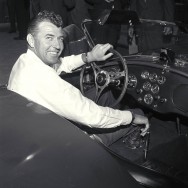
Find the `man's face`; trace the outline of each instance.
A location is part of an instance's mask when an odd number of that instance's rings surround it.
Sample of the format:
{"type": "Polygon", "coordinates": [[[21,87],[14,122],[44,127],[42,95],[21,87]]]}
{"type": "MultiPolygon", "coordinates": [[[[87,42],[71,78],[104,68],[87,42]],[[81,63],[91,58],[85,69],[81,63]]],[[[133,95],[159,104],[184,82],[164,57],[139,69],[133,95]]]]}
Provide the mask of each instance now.
{"type": "Polygon", "coordinates": [[[33,49],[35,53],[45,64],[52,65],[58,62],[59,58],[60,55],[64,47],[63,41],[64,37],[63,32],[61,27],[57,27],[53,24],[49,22],[45,21],[47,22],[43,22],[38,25],[38,31],[37,31],[35,36],[34,37],[34,49],[33,49]]]}

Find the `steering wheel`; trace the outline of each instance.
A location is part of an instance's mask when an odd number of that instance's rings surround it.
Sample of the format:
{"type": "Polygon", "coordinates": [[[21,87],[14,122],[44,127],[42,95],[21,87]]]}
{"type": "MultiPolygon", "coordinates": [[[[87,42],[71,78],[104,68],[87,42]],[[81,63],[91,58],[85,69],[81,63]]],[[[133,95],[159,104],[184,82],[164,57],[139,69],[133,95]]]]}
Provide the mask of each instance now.
{"type": "Polygon", "coordinates": [[[109,71],[102,69],[94,62],[90,63],[88,68],[88,64],[84,65],[80,73],[80,86],[82,94],[85,96],[85,93],[86,87],[84,87],[84,83],[85,84],[88,86],[92,84],[94,84],[95,90],[96,90],[95,95],[95,99],[93,100],[97,103],[102,93],[106,88],[110,86],[114,86],[120,90],[121,91],[118,98],[117,97],[116,101],[111,104],[110,103],[110,107],[115,107],[122,99],[126,91],[128,83],[128,70],[127,66],[126,61],[122,56],[120,53],[113,49],[108,50],[115,56],[119,59],[122,66],[122,71],[115,69],[109,71]],[[87,73],[90,75],[86,75],[86,78],[84,78],[84,75],[90,67],[90,71],[91,69],[91,67],[94,74],[94,78],[92,80],[91,71],[87,73]]]}

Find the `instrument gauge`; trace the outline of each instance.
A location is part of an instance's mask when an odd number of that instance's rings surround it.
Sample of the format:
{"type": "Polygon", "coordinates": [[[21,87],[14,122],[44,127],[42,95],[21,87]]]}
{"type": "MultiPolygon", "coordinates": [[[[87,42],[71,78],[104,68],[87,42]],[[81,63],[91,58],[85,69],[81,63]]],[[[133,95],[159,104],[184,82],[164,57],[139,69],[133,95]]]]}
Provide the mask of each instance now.
{"type": "Polygon", "coordinates": [[[148,79],[150,74],[149,73],[148,71],[143,71],[141,74],[141,78],[144,79],[148,79]]]}
{"type": "Polygon", "coordinates": [[[149,76],[149,80],[152,82],[156,82],[158,77],[156,73],[151,74],[149,76]]]}
{"type": "Polygon", "coordinates": [[[146,94],[144,97],[144,102],[148,105],[152,104],[153,100],[153,96],[150,94],[146,94]]]}
{"type": "Polygon", "coordinates": [[[154,84],[153,86],[152,84],[151,91],[153,94],[157,94],[158,93],[160,89],[158,85],[156,84],[154,84]]]}
{"type": "Polygon", "coordinates": [[[143,84],[143,88],[145,91],[149,91],[151,88],[151,83],[150,82],[146,82],[143,84]]]}
{"type": "Polygon", "coordinates": [[[166,77],[162,76],[158,76],[157,82],[160,84],[164,84],[166,81],[166,77]]]}

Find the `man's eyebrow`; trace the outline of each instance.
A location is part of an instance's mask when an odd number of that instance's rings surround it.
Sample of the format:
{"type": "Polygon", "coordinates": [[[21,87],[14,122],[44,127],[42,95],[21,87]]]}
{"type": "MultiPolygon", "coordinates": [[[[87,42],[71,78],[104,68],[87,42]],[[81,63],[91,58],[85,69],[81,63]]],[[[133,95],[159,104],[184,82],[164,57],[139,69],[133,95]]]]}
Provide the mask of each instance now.
{"type": "MultiPolygon", "coordinates": [[[[53,37],[56,35],[52,34],[46,34],[45,36],[50,37],[48,36],[53,37]]],[[[60,38],[65,38],[65,35],[61,35],[61,36],[58,37],[60,38]]]]}
{"type": "Polygon", "coordinates": [[[47,34],[44,36],[52,36],[53,37],[55,35],[51,34],[47,34]]]}

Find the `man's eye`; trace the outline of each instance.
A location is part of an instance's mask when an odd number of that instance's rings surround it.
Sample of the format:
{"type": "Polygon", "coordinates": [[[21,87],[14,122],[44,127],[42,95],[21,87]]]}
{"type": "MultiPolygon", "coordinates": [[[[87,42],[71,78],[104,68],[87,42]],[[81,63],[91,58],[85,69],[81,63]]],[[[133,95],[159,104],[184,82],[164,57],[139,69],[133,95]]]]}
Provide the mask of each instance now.
{"type": "Polygon", "coordinates": [[[61,40],[63,43],[64,39],[65,38],[60,38],[60,42],[61,40]]]}
{"type": "Polygon", "coordinates": [[[52,40],[52,37],[46,37],[47,40],[52,40]]]}

